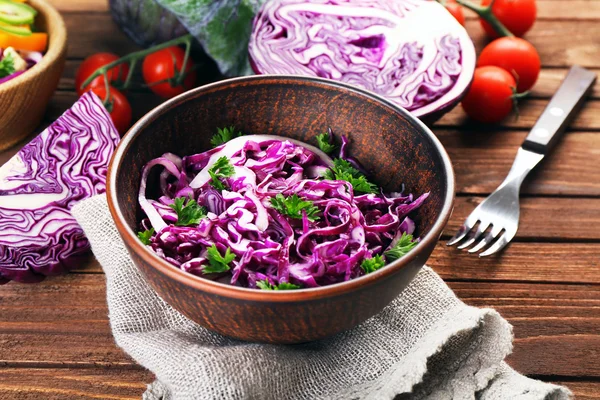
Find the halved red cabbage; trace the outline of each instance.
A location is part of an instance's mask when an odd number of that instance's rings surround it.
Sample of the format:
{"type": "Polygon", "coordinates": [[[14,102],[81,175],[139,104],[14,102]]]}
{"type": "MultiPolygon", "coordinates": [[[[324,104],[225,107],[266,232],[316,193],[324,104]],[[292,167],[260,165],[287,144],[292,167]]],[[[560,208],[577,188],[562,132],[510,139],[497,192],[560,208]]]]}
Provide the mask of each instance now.
{"type": "Polygon", "coordinates": [[[381,95],[426,121],[438,118],[457,104],[466,91],[472,79],[476,62],[475,48],[465,29],[437,1],[422,0],[268,0],[255,17],[249,45],[250,63],[257,74],[288,74],[323,77],[362,87],[381,95]]]}
{"type": "Polygon", "coordinates": [[[77,265],[89,248],[89,244],[82,231],[69,211],[76,203],[88,197],[105,192],[105,186],[108,163],[120,137],[99,97],[90,92],[84,95],[56,121],[24,147],[19,152],[0,168],[0,284],[12,280],[23,282],[36,282],[42,280],[44,276],[62,273],[77,265]]]}

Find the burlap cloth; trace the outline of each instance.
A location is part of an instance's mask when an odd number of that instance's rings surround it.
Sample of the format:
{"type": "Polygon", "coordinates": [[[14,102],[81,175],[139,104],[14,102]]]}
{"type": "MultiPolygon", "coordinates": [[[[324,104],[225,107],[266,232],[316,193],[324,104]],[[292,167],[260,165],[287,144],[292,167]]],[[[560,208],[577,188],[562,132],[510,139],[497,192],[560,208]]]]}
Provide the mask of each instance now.
{"type": "Polygon", "coordinates": [[[117,344],[139,363],[154,373],[157,379],[142,397],[149,400],[194,399],[392,399],[396,397],[400,399],[568,399],[571,393],[565,388],[533,380],[518,374],[502,361],[512,350],[512,328],[495,310],[470,307],[458,299],[434,271],[426,266],[402,294],[379,314],[350,331],[322,341],[299,345],[273,345],[246,343],[217,335],[189,320],[167,304],[148,286],[130,259],[109,213],[105,195],[100,195],[78,204],[72,211],[91,243],[93,252],[105,271],[107,283],[107,298],[111,328],[117,344]]]}

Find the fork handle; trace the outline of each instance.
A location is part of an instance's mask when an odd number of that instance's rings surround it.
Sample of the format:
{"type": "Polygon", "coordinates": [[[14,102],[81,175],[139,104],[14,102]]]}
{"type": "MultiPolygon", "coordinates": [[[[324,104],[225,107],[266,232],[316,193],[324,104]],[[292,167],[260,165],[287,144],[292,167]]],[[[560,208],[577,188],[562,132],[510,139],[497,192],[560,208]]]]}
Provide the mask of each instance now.
{"type": "Polygon", "coordinates": [[[581,107],[586,96],[591,90],[596,78],[596,74],[584,68],[577,66],[573,66],[557,91],[554,95],[522,145],[526,149],[544,155],[548,153],[559,137],[566,129],[581,107]]]}

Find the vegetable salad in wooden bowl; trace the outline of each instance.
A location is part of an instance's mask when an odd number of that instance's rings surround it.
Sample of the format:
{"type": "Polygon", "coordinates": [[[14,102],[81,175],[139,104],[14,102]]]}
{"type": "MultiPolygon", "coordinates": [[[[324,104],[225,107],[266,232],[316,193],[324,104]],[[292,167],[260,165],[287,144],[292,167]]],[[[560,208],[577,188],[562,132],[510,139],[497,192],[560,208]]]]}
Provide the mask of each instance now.
{"type": "Polygon", "coordinates": [[[30,0],[23,2],[8,0],[0,0],[0,110],[0,150],[10,147],[29,135],[40,123],[49,100],[57,86],[65,64],[67,32],[62,17],[46,0],[30,0]]]}

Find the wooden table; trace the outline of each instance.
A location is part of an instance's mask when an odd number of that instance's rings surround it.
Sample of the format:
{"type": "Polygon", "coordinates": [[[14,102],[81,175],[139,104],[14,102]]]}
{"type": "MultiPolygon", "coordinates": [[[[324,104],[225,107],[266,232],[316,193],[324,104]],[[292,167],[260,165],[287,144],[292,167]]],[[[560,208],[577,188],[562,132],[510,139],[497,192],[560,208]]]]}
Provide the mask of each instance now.
{"type": "MultiPolygon", "coordinates": [[[[496,308],[514,327],[514,351],[507,361],[517,370],[532,377],[567,385],[580,399],[600,399],[600,83],[584,109],[553,153],[523,186],[521,227],[514,242],[501,256],[482,260],[439,244],[429,263],[465,302],[475,306],[496,308]]],[[[66,276],[53,278],[36,285],[10,284],[0,287],[0,399],[132,399],[139,398],[153,376],[135,363],[114,344],[107,318],[104,277],[98,263],[90,257],[90,262],[66,276]]],[[[519,120],[509,119],[500,127],[486,128],[469,123],[459,108],[444,117],[434,128],[452,158],[457,176],[457,196],[455,213],[444,235],[448,238],[474,207],[501,182],[510,167],[517,149],[571,64],[579,64],[593,69],[600,66],[600,0],[538,0],[539,19],[527,37],[539,50],[544,67],[541,76],[529,99],[521,103],[519,120]]],[[[93,52],[108,51],[124,54],[137,48],[111,21],[105,0],[52,0],[65,17],[69,33],[68,61],[63,77],[47,112],[46,124],[54,120],[75,101],[74,74],[82,59],[93,52]]],[[[149,94],[135,91],[130,97],[136,117],[140,116],[160,101],[149,94]]],[[[485,41],[478,23],[472,16],[467,22],[467,27],[480,50],[485,41]]],[[[6,161],[17,149],[0,154],[0,163],[6,161]]]]}

